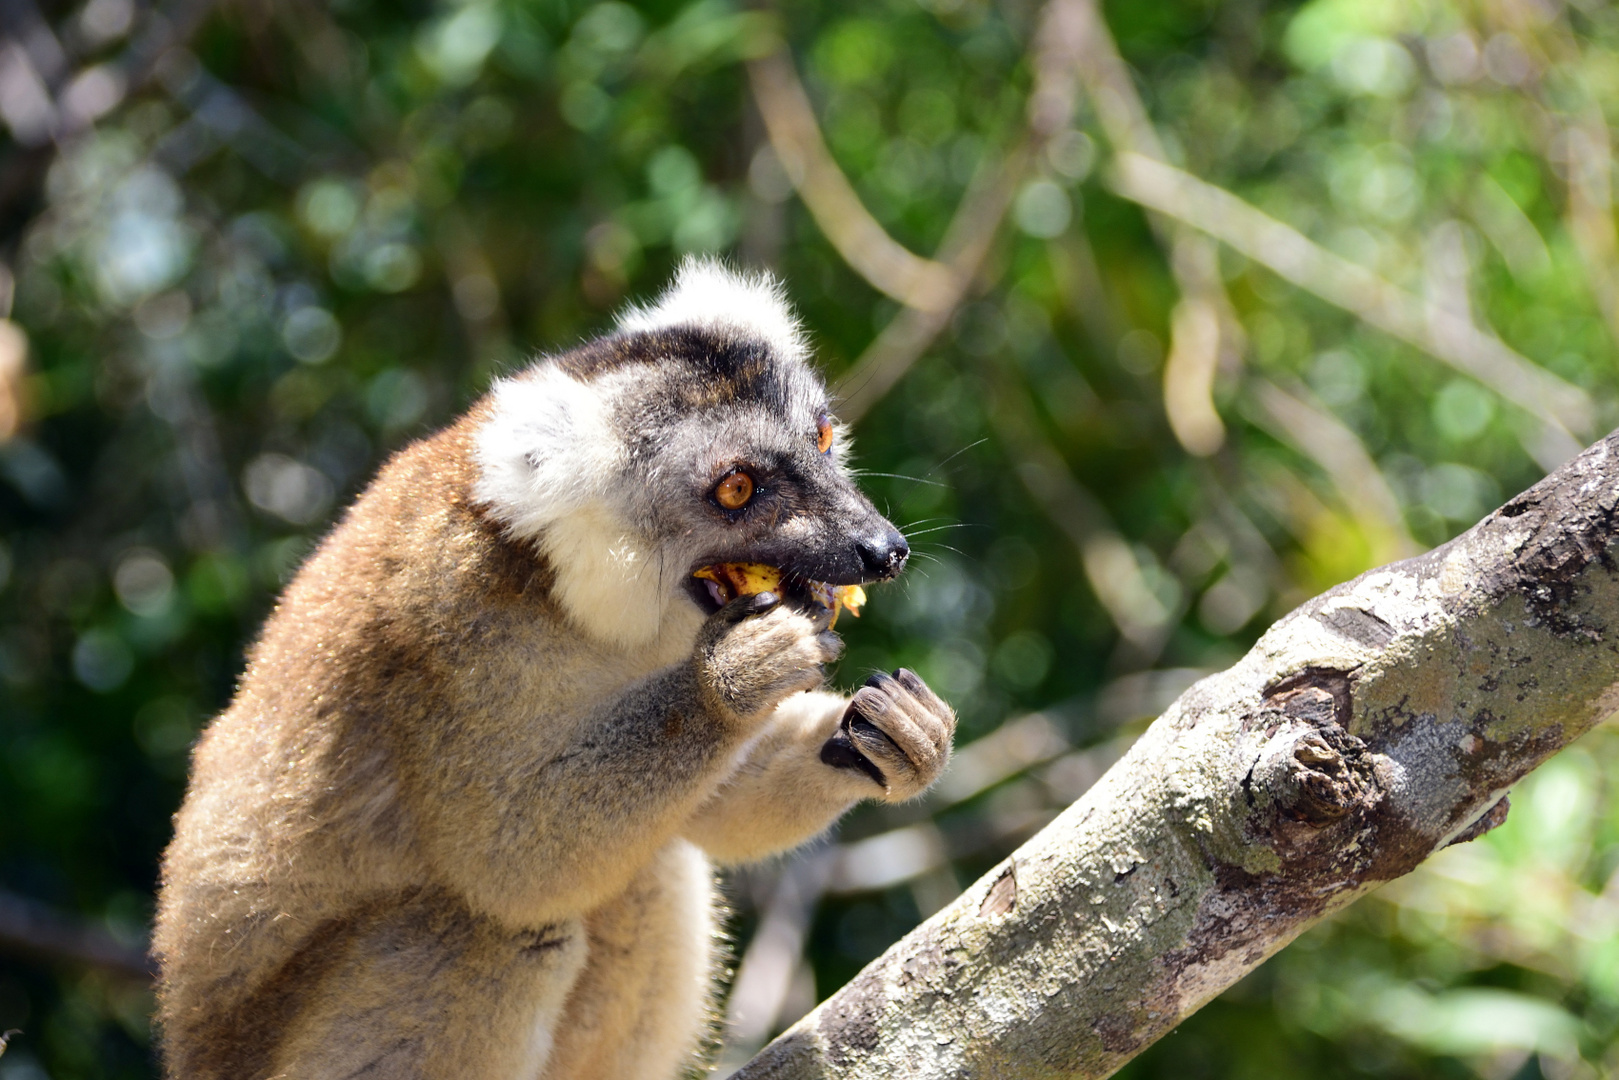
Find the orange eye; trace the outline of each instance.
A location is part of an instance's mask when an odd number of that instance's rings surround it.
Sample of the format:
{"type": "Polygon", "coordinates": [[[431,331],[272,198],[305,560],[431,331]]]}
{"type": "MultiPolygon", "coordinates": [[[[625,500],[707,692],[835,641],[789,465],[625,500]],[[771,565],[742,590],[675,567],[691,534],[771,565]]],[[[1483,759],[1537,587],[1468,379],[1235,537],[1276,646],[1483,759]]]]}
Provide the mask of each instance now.
{"type": "Polygon", "coordinates": [[[739,510],[748,504],[754,493],[754,482],[747,473],[739,471],[732,473],[721,480],[715,489],[713,496],[720,506],[727,510],[739,510]]]}
{"type": "Polygon", "coordinates": [[[817,422],[817,450],[823,454],[828,452],[833,444],[834,430],[831,420],[823,418],[817,422]]]}

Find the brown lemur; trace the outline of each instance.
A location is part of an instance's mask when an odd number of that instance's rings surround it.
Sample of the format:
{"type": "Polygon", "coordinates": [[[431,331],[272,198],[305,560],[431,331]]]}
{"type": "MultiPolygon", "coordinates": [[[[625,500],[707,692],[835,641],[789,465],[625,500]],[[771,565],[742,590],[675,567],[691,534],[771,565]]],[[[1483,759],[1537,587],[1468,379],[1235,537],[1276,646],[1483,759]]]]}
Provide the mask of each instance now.
{"type": "Polygon", "coordinates": [[[252,648],[234,701],[204,732],[164,865],[155,939],[165,1069],[172,1078],[668,1078],[699,1065],[717,948],[711,863],[736,864],[782,852],[820,834],[858,799],[909,800],[938,777],[949,755],[954,713],[909,671],[874,677],[849,700],[817,689],[842,645],[802,582],[848,585],[893,578],[909,556],[905,539],[852,484],[824,386],[777,284],[691,261],[657,303],[627,310],[613,333],[503,379],[454,424],[394,455],[298,572],[252,648]],[[767,563],[787,573],[779,592],[733,597],[693,572],[723,562],[767,563]]]}

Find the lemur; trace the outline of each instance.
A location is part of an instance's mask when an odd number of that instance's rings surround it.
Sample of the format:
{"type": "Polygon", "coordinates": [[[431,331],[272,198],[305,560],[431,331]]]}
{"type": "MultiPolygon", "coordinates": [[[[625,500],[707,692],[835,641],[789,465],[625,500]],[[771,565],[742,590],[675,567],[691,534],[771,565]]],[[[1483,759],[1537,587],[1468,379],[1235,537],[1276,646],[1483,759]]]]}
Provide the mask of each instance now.
{"type": "Polygon", "coordinates": [[[794,583],[846,585],[894,578],[908,558],[907,542],[850,481],[845,439],[779,284],[690,261],[656,303],[626,310],[613,332],[500,381],[455,422],[391,458],[287,586],[254,647],[232,703],[203,733],[163,866],[154,947],[161,964],[159,1015],[167,1076],[189,1080],[269,1078],[669,1078],[698,1065],[717,961],[713,868],[783,853],[824,831],[858,799],[913,799],[947,764],[955,715],[914,673],[875,676],[849,699],[821,690],[825,665],[842,651],[827,609],[794,583]],[[763,563],[785,572],[780,590],[733,597],[693,573],[723,562],[763,563]]]}

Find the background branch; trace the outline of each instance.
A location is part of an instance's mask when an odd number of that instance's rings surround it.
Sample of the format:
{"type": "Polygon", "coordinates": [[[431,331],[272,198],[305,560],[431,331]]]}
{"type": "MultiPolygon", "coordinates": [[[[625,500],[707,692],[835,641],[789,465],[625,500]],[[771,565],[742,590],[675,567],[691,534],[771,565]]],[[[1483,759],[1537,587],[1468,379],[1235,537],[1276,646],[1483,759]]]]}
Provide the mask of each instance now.
{"type": "MultiPolygon", "coordinates": [[[[1210,456],[1223,445],[1226,431],[1212,399],[1216,373],[1223,360],[1228,368],[1240,367],[1245,337],[1220,277],[1215,247],[1206,237],[1168,216],[1148,215],[1155,233],[1168,250],[1171,272],[1182,295],[1170,317],[1170,345],[1164,369],[1164,404],[1172,432],[1184,448],[1196,456],[1210,456]]],[[[1163,143],[1095,0],[1066,0],[1081,54],[1077,66],[1101,127],[1115,152],[1133,152],[1161,162],[1167,160],[1163,143]]]]}
{"type": "Polygon", "coordinates": [[[784,48],[747,63],[750,86],[768,133],[771,146],[823,234],[852,268],[885,295],[920,311],[936,312],[951,306],[951,298],[958,293],[952,268],[916,255],[891,238],[866,207],[828,151],[807,95],[784,48]]]}
{"type": "Polygon", "coordinates": [[[1039,433],[1039,421],[1023,397],[1021,387],[1002,387],[997,391],[994,420],[997,434],[1019,458],[1018,479],[1051,521],[1059,527],[1076,549],[1087,584],[1133,653],[1129,667],[1150,666],[1161,651],[1178,613],[1160,599],[1149,585],[1132,548],[1113,523],[1106,509],[1073,475],[1065,459],[1039,433]]]}
{"type": "Polygon", "coordinates": [[[1118,155],[1110,178],[1121,196],[1200,229],[1295,284],[1491,387],[1504,399],[1541,420],[1543,439],[1528,448],[1545,467],[1553,467],[1578,449],[1569,432],[1588,433],[1594,421],[1593,405],[1585,392],[1547,372],[1468,319],[1399,288],[1368,269],[1331,252],[1226,191],[1160,161],[1128,152],[1118,155]]]}
{"type": "Polygon", "coordinates": [[[853,424],[892,389],[947,325],[974,281],[1005,216],[1033,151],[1028,146],[1018,146],[1007,152],[995,166],[982,168],[951,220],[940,248],[939,259],[951,270],[951,288],[930,311],[907,306],[890,321],[833,388],[840,418],[853,424]]]}
{"type": "Polygon", "coordinates": [[[1258,423],[1314,461],[1327,473],[1341,496],[1345,508],[1370,529],[1373,550],[1388,558],[1408,557],[1422,550],[1408,534],[1399,502],[1359,438],[1330,412],[1271,382],[1257,378],[1253,380],[1258,423]]]}
{"type": "Polygon", "coordinates": [[[157,967],[145,951],[125,944],[103,929],[62,914],[44,904],[5,890],[0,890],[0,949],[47,962],[81,965],[106,971],[145,984],[155,978],[157,967]]]}
{"type": "Polygon", "coordinates": [[[891,239],[864,207],[827,150],[802,85],[785,50],[749,63],[750,81],[774,148],[820,228],[849,264],[877,289],[905,304],[834,387],[841,419],[852,423],[861,417],[897,383],[949,322],[978,273],[1020,183],[1046,142],[1071,122],[1080,26],[1072,10],[1072,0],[1052,0],[1042,11],[1030,48],[1036,78],[1028,108],[1028,126],[1021,141],[978,172],[947,228],[934,261],[919,259],[891,239]]]}

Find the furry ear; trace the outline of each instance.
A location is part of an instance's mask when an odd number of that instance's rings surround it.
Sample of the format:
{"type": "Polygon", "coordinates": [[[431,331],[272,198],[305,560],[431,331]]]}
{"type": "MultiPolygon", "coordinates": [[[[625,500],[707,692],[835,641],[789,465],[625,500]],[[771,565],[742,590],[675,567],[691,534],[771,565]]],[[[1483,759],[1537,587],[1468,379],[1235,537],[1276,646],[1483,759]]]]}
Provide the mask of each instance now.
{"type": "Polygon", "coordinates": [[[496,383],[489,415],[476,435],[476,458],[480,473],[472,494],[515,537],[535,542],[550,562],[556,576],[554,596],[579,626],[602,642],[628,648],[643,646],[658,636],[665,620],[666,588],[636,531],[621,521],[611,496],[625,463],[626,449],[611,424],[603,378],[586,385],[544,360],[523,375],[496,383]]]}
{"type": "Polygon", "coordinates": [[[476,456],[480,474],[472,493],[515,536],[533,540],[549,526],[604,494],[623,465],[625,449],[611,426],[600,387],[590,387],[544,361],[519,377],[499,381],[493,388],[490,415],[476,435],[476,456]]]}
{"type": "Polygon", "coordinates": [[[733,271],[715,259],[689,256],[682,262],[673,285],[650,306],[631,305],[618,317],[618,330],[625,332],[653,331],[680,326],[693,326],[765,341],[780,359],[802,361],[809,355],[798,319],[794,315],[780,284],[767,274],[746,274],[733,271]]]}

